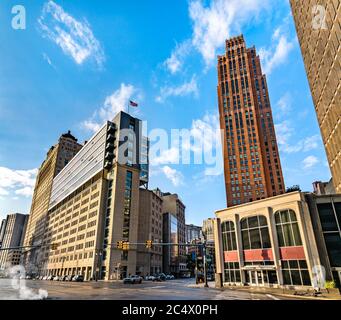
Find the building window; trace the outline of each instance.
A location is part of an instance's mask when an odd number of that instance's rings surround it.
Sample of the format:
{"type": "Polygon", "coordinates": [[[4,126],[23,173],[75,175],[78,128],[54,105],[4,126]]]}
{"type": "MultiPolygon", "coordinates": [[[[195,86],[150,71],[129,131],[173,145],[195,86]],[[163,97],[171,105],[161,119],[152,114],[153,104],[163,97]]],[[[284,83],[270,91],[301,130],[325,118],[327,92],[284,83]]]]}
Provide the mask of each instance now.
{"type": "Polygon", "coordinates": [[[305,260],[292,260],[288,261],[285,260],[281,261],[282,265],[283,281],[285,285],[299,285],[310,286],[311,284],[310,276],[308,270],[307,264],[305,260]]]}
{"type": "Polygon", "coordinates": [[[235,282],[241,282],[240,268],[238,262],[225,262],[224,265],[224,282],[230,283],[235,282]]]}
{"type": "Polygon", "coordinates": [[[129,240],[130,217],[131,209],[131,204],[132,184],[132,172],[127,170],[126,174],[124,200],[124,209],[123,230],[123,239],[125,240],[129,240]]]}
{"type": "Polygon", "coordinates": [[[302,242],[296,215],[293,210],[282,210],[284,211],[279,211],[275,213],[275,218],[277,234],[280,248],[281,247],[302,246],[302,242]]]}
{"type": "Polygon", "coordinates": [[[233,251],[237,250],[236,238],[235,231],[235,227],[233,222],[231,221],[226,221],[221,224],[222,231],[222,237],[223,247],[223,251],[233,251]]]}
{"type": "Polygon", "coordinates": [[[245,218],[241,220],[241,227],[242,235],[243,249],[245,250],[256,249],[260,249],[271,248],[271,244],[267,222],[266,217],[259,215],[261,216],[256,216],[245,218]]]}

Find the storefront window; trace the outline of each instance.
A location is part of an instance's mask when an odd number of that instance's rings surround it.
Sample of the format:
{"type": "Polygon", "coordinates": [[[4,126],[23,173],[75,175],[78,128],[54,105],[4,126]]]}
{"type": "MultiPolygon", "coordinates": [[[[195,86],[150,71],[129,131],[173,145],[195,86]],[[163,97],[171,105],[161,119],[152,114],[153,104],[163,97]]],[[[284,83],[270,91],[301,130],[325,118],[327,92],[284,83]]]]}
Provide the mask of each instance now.
{"type": "Polygon", "coordinates": [[[225,262],[224,265],[224,282],[231,283],[236,282],[240,282],[241,280],[240,270],[239,263],[237,262],[225,262]]]}
{"type": "Polygon", "coordinates": [[[302,242],[300,234],[296,215],[293,210],[282,210],[284,211],[279,211],[275,213],[275,218],[277,234],[280,247],[302,246],[302,242]]]}
{"type": "Polygon", "coordinates": [[[271,243],[266,218],[263,216],[256,216],[252,217],[241,219],[241,223],[243,247],[244,250],[255,249],[260,249],[271,248],[271,243]]]}
{"type": "Polygon", "coordinates": [[[235,227],[233,222],[231,221],[226,221],[221,224],[222,230],[223,250],[225,251],[233,251],[237,250],[236,238],[235,231],[235,227]]]}
{"type": "Polygon", "coordinates": [[[288,261],[284,260],[282,262],[282,268],[283,280],[285,285],[299,285],[310,286],[311,284],[310,276],[308,271],[307,264],[305,260],[292,260],[288,261]]]}

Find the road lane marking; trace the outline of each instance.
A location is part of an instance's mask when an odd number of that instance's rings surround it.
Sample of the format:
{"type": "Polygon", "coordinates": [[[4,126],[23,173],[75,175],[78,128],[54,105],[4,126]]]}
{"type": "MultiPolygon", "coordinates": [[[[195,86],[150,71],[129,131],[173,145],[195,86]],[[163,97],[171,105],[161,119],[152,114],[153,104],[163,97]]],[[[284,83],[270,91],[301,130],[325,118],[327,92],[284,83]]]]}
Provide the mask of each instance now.
{"type": "Polygon", "coordinates": [[[280,299],[270,294],[266,294],[266,296],[274,300],[280,300],[280,299]]]}

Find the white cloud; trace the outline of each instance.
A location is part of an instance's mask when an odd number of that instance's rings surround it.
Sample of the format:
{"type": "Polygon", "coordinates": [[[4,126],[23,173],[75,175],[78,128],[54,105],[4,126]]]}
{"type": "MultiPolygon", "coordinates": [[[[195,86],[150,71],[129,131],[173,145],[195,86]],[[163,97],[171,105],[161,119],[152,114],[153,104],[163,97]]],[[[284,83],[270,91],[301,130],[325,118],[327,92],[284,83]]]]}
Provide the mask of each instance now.
{"type": "Polygon", "coordinates": [[[306,157],[302,162],[304,170],[305,169],[309,169],[313,167],[319,163],[320,162],[318,158],[314,156],[310,156],[306,157]]]}
{"type": "Polygon", "coordinates": [[[290,40],[288,34],[284,31],[286,27],[287,23],[287,19],[285,19],[284,24],[276,29],[273,34],[272,38],[272,42],[269,48],[261,48],[259,52],[260,57],[262,62],[262,72],[268,75],[276,68],[280,65],[287,61],[288,56],[293,49],[297,39],[294,38],[290,40]]]}
{"type": "Polygon", "coordinates": [[[113,119],[116,114],[121,111],[127,111],[129,100],[136,100],[131,98],[133,94],[137,93],[141,97],[137,89],[133,85],[121,83],[120,88],[115,91],[110,95],[105,98],[104,105],[100,109],[95,111],[92,117],[82,123],[82,127],[86,129],[94,132],[98,131],[98,130],[105,121],[113,119]]]}
{"type": "Polygon", "coordinates": [[[287,92],[280,98],[276,105],[278,110],[277,113],[279,113],[280,117],[281,115],[285,115],[288,113],[292,110],[292,97],[290,93],[288,92],[287,92]]]}
{"type": "Polygon", "coordinates": [[[184,62],[185,57],[188,55],[191,50],[191,43],[188,39],[180,44],[177,44],[171,55],[164,63],[164,64],[172,74],[174,74],[178,72],[182,67],[184,62]]]}
{"type": "Polygon", "coordinates": [[[175,187],[182,185],[183,183],[184,178],[181,172],[180,172],[175,169],[173,169],[168,166],[164,166],[162,169],[163,173],[165,174],[166,178],[170,180],[175,187]]]}
{"type": "Polygon", "coordinates": [[[44,52],[42,55],[44,60],[52,67],[55,69],[55,67],[51,60],[49,56],[44,52]]]}
{"type": "Polygon", "coordinates": [[[27,197],[32,195],[35,183],[36,176],[38,171],[37,169],[27,170],[14,170],[4,167],[0,167],[0,195],[4,196],[8,196],[12,190],[16,195],[22,195],[27,197]]]}
{"type": "Polygon", "coordinates": [[[321,143],[321,138],[319,134],[303,138],[292,144],[290,142],[292,137],[295,137],[295,129],[291,125],[291,123],[287,120],[275,125],[276,135],[280,150],[285,153],[307,152],[318,148],[321,143]]]}
{"type": "Polygon", "coordinates": [[[162,152],[161,152],[160,156],[156,157],[157,158],[150,159],[150,164],[153,166],[161,165],[166,164],[178,164],[180,155],[179,156],[179,151],[177,148],[173,147],[174,148],[167,149],[162,152]]]}
{"type": "Polygon", "coordinates": [[[34,191],[32,187],[24,187],[24,188],[16,190],[15,193],[17,195],[21,195],[27,197],[29,197],[33,195],[33,191],[34,191]]]}
{"type": "Polygon", "coordinates": [[[193,94],[196,96],[198,95],[198,86],[196,76],[194,75],[190,81],[182,84],[178,86],[170,87],[172,86],[166,86],[161,88],[160,91],[160,95],[155,98],[156,102],[162,103],[168,98],[172,96],[176,96],[176,97],[180,96],[184,96],[188,95],[193,94]]]}
{"type": "Polygon", "coordinates": [[[41,30],[44,35],[59,46],[65,54],[71,56],[77,64],[83,64],[88,59],[93,58],[100,68],[103,64],[105,59],[103,51],[99,41],[95,38],[88,22],[84,21],[81,22],[77,20],[69,14],[64,11],[63,8],[52,1],[48,1],[44,6],[40,17],[38,21],[41,30]]]}
{"type": "Polygon", "coordinates": [[[191,0],[189,3],[189,15],[193,26],[192,37],[186,40],[181,44],[177,45],[170,58],[166,60],[166,64],[172,73],[178,72],[183,64],[184,57],[189,54],[192,48],[199,52],[203,58],[207,67],[212,65],[215,61],[217,54],[217,50],[224,47],[225,41],[234,33],[240,33],[243,26],[255,21],[264,10],[268,9],[271,2],[267,0],[211,0],[208,5],[203,0],[191,0]]]}

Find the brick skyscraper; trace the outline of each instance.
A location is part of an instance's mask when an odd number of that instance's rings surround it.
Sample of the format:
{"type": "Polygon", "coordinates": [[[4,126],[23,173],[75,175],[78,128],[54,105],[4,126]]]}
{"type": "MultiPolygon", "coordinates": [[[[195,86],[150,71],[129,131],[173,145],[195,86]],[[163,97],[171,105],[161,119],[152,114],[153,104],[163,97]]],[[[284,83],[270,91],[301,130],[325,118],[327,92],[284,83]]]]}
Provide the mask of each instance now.
{"type": "Polygon", "coordinates": [[[328,0],[318,1],[290,0],[292,11],[296,26],[298,36],[314,103],[317,116],[333,179],[334,186],[337,193],[341,193],[341,129],[340,125],[341,117],[341,88],[340,84],[341,74],[341,0],[326,1],[328,0]]]}
{"type": "Polygon", "coordinates": [[[262,199],[284,193],[285,189],[271,109],[265,75],[262,74],[260,59],[254,47],[247,49],[243,36],[239,36],[226,41],[226,54],[218,57],[218,98],[221,128],[224,132],[223,150],[224,154],[224,165],[227,205],[231,206],[262,199]]]}

